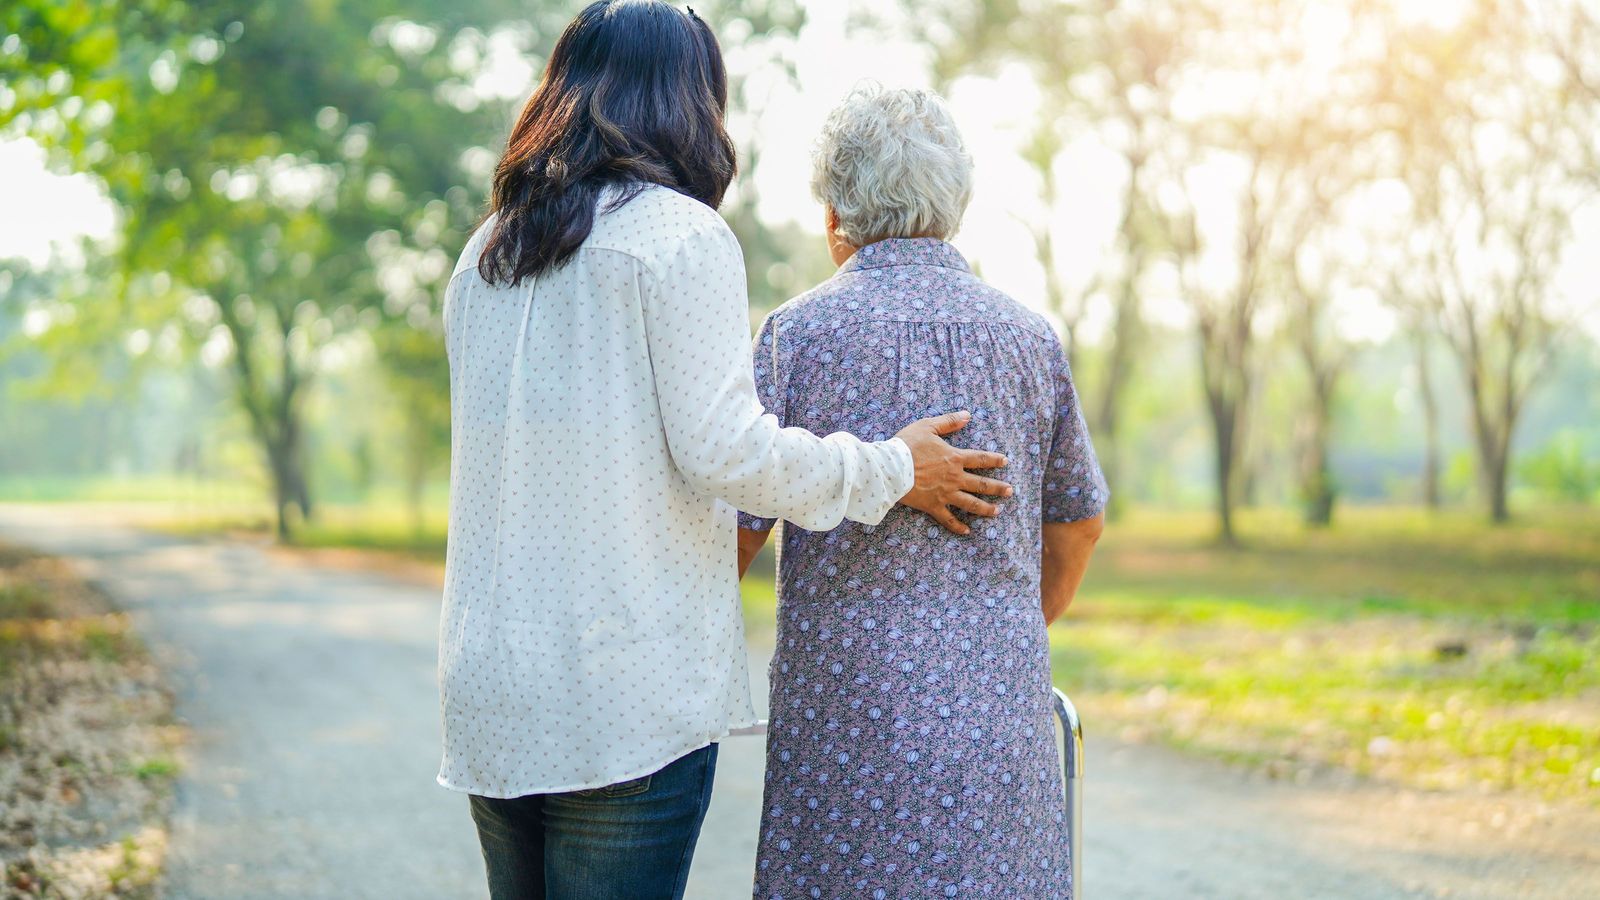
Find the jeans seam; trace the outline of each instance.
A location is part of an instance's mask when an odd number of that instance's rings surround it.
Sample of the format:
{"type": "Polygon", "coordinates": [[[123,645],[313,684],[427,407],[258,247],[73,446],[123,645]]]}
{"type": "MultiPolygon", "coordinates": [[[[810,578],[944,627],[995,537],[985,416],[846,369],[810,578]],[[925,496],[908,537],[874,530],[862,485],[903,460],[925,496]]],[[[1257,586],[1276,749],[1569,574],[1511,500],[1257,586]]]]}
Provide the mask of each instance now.
{"type": "MultiPolygon", "coordinates": [[[[707,809],[712,786],[711,779],[706,776],[711,764],[713,744],[701,753],[701,778],[702,782],[696,815],[703,822],[703,817],[707,809]]],[[[681,854],[675,881],[675,892],[677,896],[682,897],[680,888],[686,881],[694,850],[698,842],[699,826],[693,830],[692,840],[686,843],[681,854]]]]}

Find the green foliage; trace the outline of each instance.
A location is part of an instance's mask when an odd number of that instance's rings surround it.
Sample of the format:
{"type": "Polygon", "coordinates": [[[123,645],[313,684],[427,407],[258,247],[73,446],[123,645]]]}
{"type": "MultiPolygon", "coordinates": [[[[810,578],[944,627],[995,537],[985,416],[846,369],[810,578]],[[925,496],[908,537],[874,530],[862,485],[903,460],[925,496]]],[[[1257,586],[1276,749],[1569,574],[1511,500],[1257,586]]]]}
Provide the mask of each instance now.
{"type": "Polygon", "coordinates": [[[1523,457],[1518,464],[1518,473],[1521,481],[1549,499],[1584,504],[1591,503],[1600,491],[1600,455],[1585,452],[1582,440],[1576,431],[1568,429],[1559,433],[1548,442],[1543,449],[1523,457]]]}
{"type": "Polygon", "coordinates": [[[127,631],[125,624],[119,622],[113,627],[88,622],[79,630],[82,649],[90,659],[111,663],[121,662],[133,654],[142,652],[139,642],[127,631]]]}
{"type": "Polygon", "coordinates": [[[1479,487],[1479,480],[1475,458],[1470,449],[1460,449],[1450,455],[1444,468],[1442,485],[1445,495],[1454,500],[1462,500],[1472,496],[1479,487]]]}
{"type": "MultiPolygon", "coordinates": [[[[190,345],[230,348],[236,396],[269,465],[281,510],[292,504],[309,514],[310,490],[304,464],[303,394],[321,366],[323,348],[338,336],[384,318],[425,319],[463,237],[478,214],[480,194],[462,189],[464,154],[498,129],[502,106],[483,102],[467,88],[485,37],[468,23],[489,26],[514,12],[509,3],[425,4],[410,10],[420,23],[388,17],[388,3],[301,1],[224,7],[171,4],[26,3],[9,13],[14,38],[7,38],[7,114],[18,127],[100,178],[113,199],[129,213],[116,251],[116,274],[76,301],[83,322],[114,313],[126,327],[178,325],[190,345]]],[[[57,329],[62,341],[82,340],[72,329],[57,329]]]]}
{"type": "Polygon", "coordinates": [[[40,618],[49,614],[53,608],[52,598],[37,585],[26,582],[11,584],[0,583],[0,619],[17,619],[40,618]]]}
{"type": "Polygon", "coordinates": [[[129,54],[127,45],[130,36],[152,45],[162,45],[176,34],[175,17],[181,5],[163,0],[144,0],[133,5],[112,0],[11,0],[0,11],[0,85],[0,128],[15,125],[46,144],[76,155],[87,153],[92,133],[105,123],[125,94],[137,60],[129,54]]]}
{"type": "Polygon", "coordinates": [[[162,756],[148,759],[139,762],[132,767],[132,771],[135,776],[143,780],[164,779],[170,779],[176,776],[182,767],[174,758],[162,756]]]}
{"type": "Polygon", "coordinates": [[[450,442],[449,371],[442,336],[434,330],[392,326],[377,330],[374,336],[388,383],[395,398],[399,421],[395,430],[404,450],[404,476],[414,530],[419,536],[424,528],[423,494],[431,474],[448,461],[450,442]]]}

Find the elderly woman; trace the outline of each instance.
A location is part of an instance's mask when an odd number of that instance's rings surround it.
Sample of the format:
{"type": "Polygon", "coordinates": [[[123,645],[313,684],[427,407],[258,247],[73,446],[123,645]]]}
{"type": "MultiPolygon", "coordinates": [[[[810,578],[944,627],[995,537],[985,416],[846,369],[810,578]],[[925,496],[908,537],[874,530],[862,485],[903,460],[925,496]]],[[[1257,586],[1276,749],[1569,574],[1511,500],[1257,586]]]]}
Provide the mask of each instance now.
{"type": "MultiPolygon", "coordinates": [[[[849,524],[821,533],[787,525],[780,552],[778,643],[771,669],[771,719],[755,893],[758,898],[1070,897],[1072,877],[1051,713],[1047,624],[1065,611],[1084,572],[1109,497],[1083,419],[1063,349],[1047,321],[975,277],[948,238],[956,231],[970,196],[972,164],[946,106],[930,92],[870,88],[856,91],[829,117],[816,154],[812,190],[826,208],[827,241],[839,271],[830,281],[774,311],[762,327],[754,355],[758,394],[783,423],[823,434],[845,430],[867,441],[892,435],[896,423],[955,406],[974,411],[961,442],[1006,455],[1015,492],[993,519],[964,519],[946,532],[921,513],[896,509],[877,526],[849,524]]],[[[741,573],[776,521],[744,515],[740,524],[741,573]]]]}

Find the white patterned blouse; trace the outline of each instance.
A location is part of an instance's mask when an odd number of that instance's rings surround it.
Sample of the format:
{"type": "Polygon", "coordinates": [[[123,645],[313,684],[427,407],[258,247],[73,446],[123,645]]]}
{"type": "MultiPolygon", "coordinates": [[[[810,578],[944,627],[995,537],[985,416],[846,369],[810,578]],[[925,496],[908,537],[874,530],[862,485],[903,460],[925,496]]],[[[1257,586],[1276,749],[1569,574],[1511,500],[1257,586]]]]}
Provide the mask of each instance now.
{"type": "Polygon", "coordinates": [[[488,229],[480,228],[461,256],[446,291],[444,319],[450,366],[453,436],[449,536],[438,662],[445,751],[438,781],[447,788],[498,798],[590,788],[639,777],[752,721],[735,563],[735,508],[824,532],[846,519],[875,524],[913,484],[912,456],[901,440],[865,443],[843,433],[820,438],[801,428],[782,428],[757,400],[750,364],[745,272],[738,241],[714,210],[672,190],[652,186],[618,208],[603,200],[592,233],[569,263],[518,286],[485,283],[475,267],[488,229]]]}

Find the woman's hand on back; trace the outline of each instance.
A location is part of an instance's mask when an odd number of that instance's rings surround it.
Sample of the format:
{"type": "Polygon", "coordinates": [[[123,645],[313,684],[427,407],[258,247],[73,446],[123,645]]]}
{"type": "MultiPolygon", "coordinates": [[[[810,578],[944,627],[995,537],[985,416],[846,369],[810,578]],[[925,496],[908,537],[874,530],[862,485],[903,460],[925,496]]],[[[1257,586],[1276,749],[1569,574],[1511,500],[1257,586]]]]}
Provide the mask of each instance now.
{"type": "Polygon", "coordinates": [[[915,482],[913,487],[899,502],[929,515],[949,531],[963,535],[970,533],[970,528],[953,514],[951,507],[984,517],[995,517],[999,511],[996,505],[980,498],[986,496],[1005,498],[1012,495],[1012,487],[1005,482],[974,474],[967,470],[1003,468],[1008,462],[1000,453],[954,448],[940,436],[960,431],[970,422],[971,414],[965,410],[916,421],[895,435],[910,448],[915,468],[915,482]]]}

